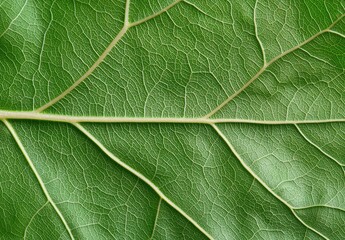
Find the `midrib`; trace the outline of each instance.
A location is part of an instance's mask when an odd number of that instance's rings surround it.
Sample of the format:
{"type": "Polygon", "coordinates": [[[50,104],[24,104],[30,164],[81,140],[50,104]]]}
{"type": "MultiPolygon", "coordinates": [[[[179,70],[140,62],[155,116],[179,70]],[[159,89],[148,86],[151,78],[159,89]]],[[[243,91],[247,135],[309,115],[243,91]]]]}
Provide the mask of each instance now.
{"type": "Polygon", "coordinates": [[[152,117],[123,117],[101,116],[79,116],[63,115],[53,114],[39,113],[31,111],[0,111],[0,120],[9,119],[16,119],[37,120],[59,122],[75,123],[80,122],[110,123],[192,123],[205,124],[228,123],[242,123],[265,124],[270,124],[274,125],[283,124],[299,124],[322,123],[341,122],[345,122],[345,118],[331,119],[316,119],[294,120],[264,120],[246,119],[224,118],[214,118],[216,119],[201,117],[192,118],[188,118],[152,117]]]}

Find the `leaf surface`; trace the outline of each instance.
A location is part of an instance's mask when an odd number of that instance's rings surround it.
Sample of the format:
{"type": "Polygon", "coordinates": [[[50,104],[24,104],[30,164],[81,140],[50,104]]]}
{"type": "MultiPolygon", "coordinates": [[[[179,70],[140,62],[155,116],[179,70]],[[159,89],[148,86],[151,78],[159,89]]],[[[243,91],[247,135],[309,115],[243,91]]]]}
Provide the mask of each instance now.
{"type": "Polygon", "coordinates": [[[66,1],[2,0],[0,4],[0,138],[0,239],[263,239],[342,239],[345,234],[345,119],[345,22],[343,1],[278,1],[268,0],[246,1],[146,0],[66,1]]]}

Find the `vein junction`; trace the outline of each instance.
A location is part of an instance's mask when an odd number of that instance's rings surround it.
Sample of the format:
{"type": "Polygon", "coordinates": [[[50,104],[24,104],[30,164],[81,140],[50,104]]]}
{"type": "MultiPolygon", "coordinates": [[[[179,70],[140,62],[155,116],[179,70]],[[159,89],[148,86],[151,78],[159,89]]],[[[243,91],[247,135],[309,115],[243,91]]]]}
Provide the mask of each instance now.
{"type": "Polygon", "coordinates": [[[88,77],[89,77],[105,58],[113,48],[122,38],[125,34],[129,28],[136,26],[149,20],[165,12],[174,6],[178,3],[182,1],[180,0],[176,1],[164,8],[160,11],[143,19],[130,23],[129,20],[129,10],[130,0],[126,0],[125,14],[124,25],[118,34],[100,56],[96,61],[89,69],[87,72],[86,72],[76,81],[67,89],[64,91],[59,95],[51,100],[47,103],[35,110],[35,112],[41,112],[53,105],[59,101],[72,91],[79,85],[88,77]]]}

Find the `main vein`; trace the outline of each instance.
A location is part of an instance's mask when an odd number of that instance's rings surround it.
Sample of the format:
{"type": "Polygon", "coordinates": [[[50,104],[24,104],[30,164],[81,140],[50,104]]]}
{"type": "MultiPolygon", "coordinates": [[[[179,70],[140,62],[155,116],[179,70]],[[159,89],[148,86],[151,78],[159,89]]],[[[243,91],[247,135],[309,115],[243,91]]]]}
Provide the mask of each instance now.
{"type": "Polygon", "coordinates": [[[38,120],[60,122],[74,123],[81,122],[109,123],[197,123],[204,124],[227,123],[243,123],[280,125],[281,124],[301,124],[322,123],[345,122],[345,118],[334,119],[330,119],[292,120],[266,120],[244,119],[218,118],[220,119],[200,118],[201,117],[193,118],[187,118],[151,117],[122,117],[100,116],[75,116],[65,115],[49,114],[33,112],[0,111],[0,119],[17,119],[38,120]]]}
{"type": "Polygon", "coordinates": [[[47,200],[52,206],[60,218],[66,229],[71,239],[74,240],[71,229],[65,219],[61,212],[52,199],[45,185],[38,172],[30,158],[23,145],[20,139],[12,125],[6,120],[2,120],[11,133],[17,144],[22,152],[30,167],[34,173],[39,184],[45,196],[46,196],[47,200]]]}

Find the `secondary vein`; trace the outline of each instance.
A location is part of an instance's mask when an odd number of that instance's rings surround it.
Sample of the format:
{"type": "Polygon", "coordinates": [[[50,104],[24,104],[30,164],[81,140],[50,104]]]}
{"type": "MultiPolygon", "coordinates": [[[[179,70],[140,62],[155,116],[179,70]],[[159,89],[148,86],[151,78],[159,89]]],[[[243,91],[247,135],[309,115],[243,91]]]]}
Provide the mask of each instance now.
{"type": "Polygon", "coordinates": [[[150,239],[154,239],[153,238],[157,224],[160,211],[161,204],[162,200],[162,198],[160,198],[157,206],[157,210],[155,219],[154,224],[152,231],[152,233],[150,239]]]}
{"type": "Polygon", "coordinates": [[[232,152],[240,162],[243,167],[251,174],[253,178],[259,182],[263,187],[277,199],[287,207],[289,208],[292,213],[296,218],[299,221],[306,227],[325,239],[329,239],[328,238],[318,231],[304,222],[295,212],[294,209],[296,209],[292,206],[290,204],[277,194],[253,171],[252,170],[245,162],[228,139],[222,132],[215,124],[212,124],[212,126],[216,132],[220,137],[227,145],[232,152]]]}
{"type": "Polygon", "coordinates": [[[123,37],[129,28],[130,28],[145,22],[165,12],[174,6],[182,0],[176,1],[164,8],[160,11],[153,14],[143,19],[130,23],[129,20],[129,12],[130,0],[126,0],[125,14],[124,25],[120,31],[113,40],[99,57],[89,69],[76,81],[68,88],[60,94],[45,104],[36,109],[35,112],[42,112],[62,99],[68,94],[72,91],[94,72],[95,69],[102,63],[105,58],[109,53],[123,37]]]}
{"type": "Polygon", "coordinates": [[[212,116],[226,105],[237,96],[242,92],[252,83],[261,76],[262,73],[269,67],[278,60],[288,54],[300,48],[314,39],[320,35],[326,32],[330,32],[330,29],[345,16],[345,14],[343,14],[327,28],[315,34],[301,43],[287,50],[273,58],[267,63],[265,63],[253,77],[245,84],[238,90],[230,96],[224,101],[219,105],[211,111],[211,112],[204,116],[204,118],[209,118],[212,116]]]}
{"type": "Polygon", "coordinates": [[[74,238],[71,229],[65,219],[61,212],[52,199],[45,185],[38,172],[30,158],[23,145],[20,139],[12,125],[6,120],[3,120],[4,123],[9,130],[16,142],[23,154],[34,174],[42,190],[48,201],[52,206],[60,218],[68,233],[71,239],[74,240],[74,238]]]}
{"type": "Polygon", "coordinates": [[[171,206],[182,215],[204,234],[206,236],[210,239],[212,240],[214,238],[204,229],[191,217],[179,207],[164,194],[152,181],[147,178],[141,173],[131,167],[117,157],[110,151],[94,136],[86,129],[81,125],[77,123],[71,123],[84,134],[100,148],[105,154],[122,167],[130,172],[143,181],[155,191],[158,195],[162,199],[171,206]]]}

